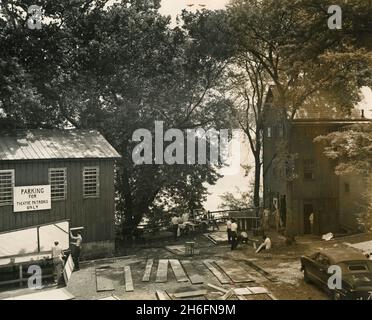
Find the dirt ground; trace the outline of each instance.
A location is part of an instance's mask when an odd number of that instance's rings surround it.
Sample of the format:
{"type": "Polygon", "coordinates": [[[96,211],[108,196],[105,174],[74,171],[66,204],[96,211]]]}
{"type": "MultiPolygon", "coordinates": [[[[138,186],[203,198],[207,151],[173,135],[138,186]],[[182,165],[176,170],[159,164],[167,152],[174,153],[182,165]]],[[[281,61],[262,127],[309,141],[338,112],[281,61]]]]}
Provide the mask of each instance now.
{"type": "MultiPolygon", "coordinates": [[[[240,245],[237,250],[231,251],[227,243],[214,244],[200,233],[183,237],[176,242],[170,239],[158,239],[141,247],[135,246],[126,250],[127,255],[121,258],[109,259],[98,261],[90,261],[82,263],[80,271],[74,272],[66,288],[76,299],[93,300],[109,297],[112,293],[121,300],[156,300],[156,289],[166,290],[170,294],[193,290],[206,289],[210,292],[215,291],[205,284],[210,283],[226,289],[250,286],[266,287],[278,300],[324,300],[329,298],[326,294],[313,285],[305,283],[300,268],[300,255],[309,254],[321,248],[336,246],[345,246],[344,242],[355,243],[372,239],[372,234],[350,236],[329,241],[323,241],[314,236],[304,236],[296,238],[296,243],[290,246],[285,245],[284,238],[274,232],[269,232],[273,245],[270,255],[264,254],[256,254],[251,245],[240,245]],[[204,283],[200,285],[193,285],[189,282],[177,282],[170,266],[168,268],[168,281],[164,283],[156,283],[155,281],[158,259],[168,259],[191,260],[194,267],[204,279],[204,283]],[[204,259],[221,260],[227,259],[233,260],[242,267],[254,281],[253,283],[245,283],[221,285],[217,279],[203,264],[204,259]],[[115,291],[96,292],[95,269],[102,267],[110,269],[108,277],[113,280],[115,291]],[[185,257],[172,253],[165,248],[166,245],[181,245],[190,240],[195,241],[198,246],[199,253],[191,257],[185,257]],[[134,292],[125,292],[124,268],[128,264],[131,268],[134,287],[134,292]],[[149,282],[141,282],[148,257],[154,259],[154,264],[149,282]],[[262,268],[271,276],[275,277],[278,281],[273,281],[251,267],[250,261],[262,268]]],[[[0,299],[24,293],[23,290],[12,290],[10,291],[0,292],[0,299]]],[[[257,296],[257,299],[268,299],[264,296],[257,296]]]]}

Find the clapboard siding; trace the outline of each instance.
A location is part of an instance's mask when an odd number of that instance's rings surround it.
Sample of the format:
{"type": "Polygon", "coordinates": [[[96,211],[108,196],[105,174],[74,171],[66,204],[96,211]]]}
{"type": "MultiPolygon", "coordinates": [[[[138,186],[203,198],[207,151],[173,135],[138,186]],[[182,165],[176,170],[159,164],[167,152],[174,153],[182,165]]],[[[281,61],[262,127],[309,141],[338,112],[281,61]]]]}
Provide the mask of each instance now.
{"type": "Polygon", "coordinates": [[[84,238],[85,242],[91,242],[107,240],[112,240],[114,236],[114,161],[110,159],[71,160],[68,159],[64,160],[12,161],[0,161],[0,170],[9,169],[15,169],[15,186],[40,185],[48,185],[48,168],[67,168],[67,196],[66,200],[62,200],[52,201],[52,210],[47,210],[16,213],[13,212],[13,206],[0,206],[0,232],[68,219],[71,227],[84,227],[84,238]],[[83,199],[83,166],[99,166],[100,180],[100,194],[99,198],[83,199]]]}

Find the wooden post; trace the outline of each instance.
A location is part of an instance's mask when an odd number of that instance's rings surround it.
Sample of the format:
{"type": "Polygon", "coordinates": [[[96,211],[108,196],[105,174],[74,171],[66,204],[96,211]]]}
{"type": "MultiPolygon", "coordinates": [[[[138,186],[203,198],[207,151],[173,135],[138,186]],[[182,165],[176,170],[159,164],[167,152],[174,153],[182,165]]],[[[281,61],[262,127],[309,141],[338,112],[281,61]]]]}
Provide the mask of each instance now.
{"type": "Polygon", "coordinates": [[[22,264],[20,264],[19,269],[19,285],[21,289],[23,282],[23,269],[22,264]]]}

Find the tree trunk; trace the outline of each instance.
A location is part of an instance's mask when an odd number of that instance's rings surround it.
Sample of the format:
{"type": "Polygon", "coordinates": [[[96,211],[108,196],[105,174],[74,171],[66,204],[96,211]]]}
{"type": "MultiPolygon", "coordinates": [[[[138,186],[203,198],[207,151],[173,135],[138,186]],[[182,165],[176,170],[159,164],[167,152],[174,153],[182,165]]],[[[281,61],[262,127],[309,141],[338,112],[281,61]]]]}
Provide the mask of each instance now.
{"type": "Polygon", "coordinates": [[[255,171],[254,190],[254,194],[253,201],[255,208],[258,208],[260,205],[260,191],[261,173],[261,169],[260,154],[259,152],[256,156],[255,154],[255,171]]]}

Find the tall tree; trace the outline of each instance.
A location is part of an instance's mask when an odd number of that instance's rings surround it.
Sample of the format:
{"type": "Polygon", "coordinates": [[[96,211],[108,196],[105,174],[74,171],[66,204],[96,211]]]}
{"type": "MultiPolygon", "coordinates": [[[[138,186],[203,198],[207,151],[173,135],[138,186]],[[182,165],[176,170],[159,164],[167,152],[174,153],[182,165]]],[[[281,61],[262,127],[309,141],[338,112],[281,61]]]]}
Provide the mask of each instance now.
{"type": "MultiPolygon", "coordinates": [[[[371,53],[368,49],[368,43],[365,39],[371,24],[369,18],[372,8],[367,3],[356,0],[348,1],[341,4],[344,11],[343,30],[329,30],[327,22],[330,16],[328,12],[329,4],[322,0],[300,1],[280,0],[233,0],[227,11],[229,16],[235,51],[235,55],[243,55],[254,58],[268,76],[273,85],[273,105],[281,116],[286,134],[291,135],[291,121],[301,112],[307,111],[311,108],[317,108],[322,111],[337,109],[338,113],[348,114],[359,99],[359,91],[362,85],[371,85],[371,53]]],[[[280,159],[286,159],[293,156],[285,144],[278,144],[277,153],[280,159]]],[[[289,220],[288,230],[292,227],[289,220]]]]}
{"type": "Polygon", "coordinates": [[[325,156],[337,163],[335,167],[335,173],[340,176],[345,175],[353,175],[365,180],[367,188],[364,192],[363,196],[365,203],[363,210],[360,214],[359,223],[366,230],[371,230],[372,226],[372,123],[367,124],[356,124],[345,128],[345,130],[333,132],[325,136],[320,136],[315,139],[315,142],[323,144],[325,156]]]}
{"type": "Polygon", "coordinates": [[[232,103],[230,104],[232,113],[237,122],[248,138],[249,145],[254,158],[254,173],[253,196],[253,204],[257,209],[260,205],[260,197],[262,158],[262,151],[263,141],[262,137],[264,125],[264,106],[266,94],[269,88],[269,78],[265,70],[260,62],[255,57],[248,53],[243,53],[237,52],[234,58],[230,69],[229,76],[230,81],[229,92],[231,97],[232,103]]]}

